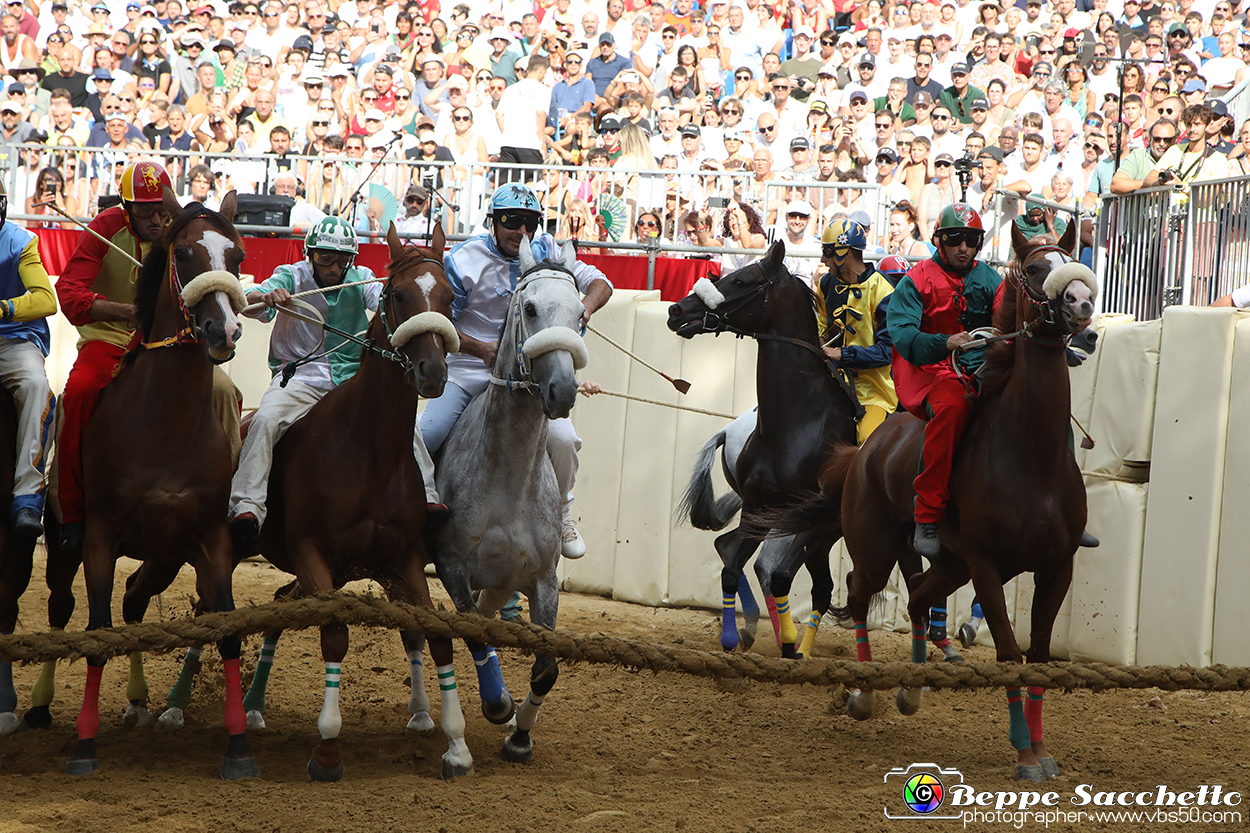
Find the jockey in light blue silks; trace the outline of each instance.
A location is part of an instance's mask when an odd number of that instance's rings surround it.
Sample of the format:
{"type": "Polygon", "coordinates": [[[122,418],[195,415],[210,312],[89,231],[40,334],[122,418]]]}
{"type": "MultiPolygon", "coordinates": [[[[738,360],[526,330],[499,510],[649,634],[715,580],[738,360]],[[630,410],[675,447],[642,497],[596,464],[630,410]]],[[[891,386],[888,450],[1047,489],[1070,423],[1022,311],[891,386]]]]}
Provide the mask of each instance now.
{"type": "MultiPolygon", "coordinates": [[[[448,356],[448,383],[442,396],[429,402],[419,419],[420,431],[431,454],[437,452],[467,404],[487,386],[515,286],[520,275],[519,248],[522,236],[530,236],[534,259],[559,258],[559,248],[551,234],[537,233],[544,211],[535,193],[526,185],[515,183],[501,186],[493,193],[487,213],[488,231],[463,242],[445,255],[445,270],[455,292],[453,320],[460,336],[460,353],[448,356]]],[[[580,443],[568,418],[551,420],[548,436],[548,451],[561,493],[565,496],[561,553],[568,558],[578,558],[585,554],[585,546],[570,515],[571,492],[577,472],[580,443]]],[[[612,285],[599,269],[579,262],[574,271],[575,280],[584,297],[583,324],[611,298],[612,285]]]]}

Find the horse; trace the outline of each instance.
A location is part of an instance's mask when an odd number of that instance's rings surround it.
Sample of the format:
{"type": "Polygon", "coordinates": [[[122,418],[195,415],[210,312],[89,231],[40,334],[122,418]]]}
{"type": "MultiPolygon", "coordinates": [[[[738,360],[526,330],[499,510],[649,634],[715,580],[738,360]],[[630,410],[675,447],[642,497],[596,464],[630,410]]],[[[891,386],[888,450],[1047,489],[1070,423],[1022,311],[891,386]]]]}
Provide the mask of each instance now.
{"type": "MultiPolygon", "coordinates": [[[[437,485],[452,515],[437,535],[433,551],[438,574],[458,610],[493,615],[517,589],[528,595],[532,623],[547,628],[555,628],[559,601],[556,569],[561,551],[562,500],[547,449],[548,420],[567,417],[575,403],[578,385],[573,371],[585,366],[589,354],[578,332],[583,306],[572,274],[577,258],[571,242],[564,245],[560,261],[535,261],[527,238],[522,239],[519,253],[521,267],[487,388],[466,406],[441,449],[437,485]]],[[[540,707],[559,676],[555,659],[539,655],[532,666],[529,693],[518,708],[504,685],[493,648],[469,641],[479,677],[483,713],[492,723],[505,724],[515,715],[516,728],[504,742],[501,753],[508,762],[527,763],[533,756],[531,733],[540,707]]],[[[422,683],[414,672],[414,690],[422,683]]]]}
{"type": "MultiPolygon", "coordinates": [[[[848,576],[848,604],[831,612],[856,624],[859,661],[871,661],[865,622],[871,598],[883,588],[896,563],[908,580],[913,662],[925,662],[924,625],[929,605],[972,581],[995,642],[998,662],[1023,661],[1008,615],[1002,585],[1019,574],[1033,572],[1035,583],[1028,661],[1049,662],[1052,626],[1071,582],[1073,559],[1085,527],[1087,508],[1082,476],[1071,452],[1069,371],[1066,356],[1067,339],[1088,326],[1097,290],[1093,272],[1073,260],[1076,228],[1071,224],[1057,245],[1026,240],[1013,224],[1014,262],[1007,272],[1002,300],[994,313],[995,328],[1015,336],[991,346],[982,375],[982,392],[957,450],[950,479],[948,508],[940,529],[941,553],[922,573],[920,556],[912,549],[914,481],[920,463],[925,423],[910,415],[892,415],[860,449],[841,447],[831,455],[821,476],[822,496],[840,505],[840,522],[854,568],[848,576]]],[[[1011,742],[1017,751],[1016,779],[1042,782],[1060,772],[1042,739],[1043,689],[1029,687],[1025,704],[1018,688],[1007,689],[1011,742]]],[[[873,693],[854,692],[848,706],[852,716],[862,720],[873,713],[873,693]]],[[[921,689],[902,689],[896,699],[900,711],[910,715],[920,707],[921,689]]]]}
{"type": "MultiPolygon", "coordinates": [[[[63,625],[74,605],[71,584],[81,558],[89,608],[88,631],[112,626],[111,599],[116,561],[122,555],[144,562],[128,579],[122,614],[126,622],[141,622],[151,596],[167,587],[184,563],[192,564],[203,609],[212,612],[233,610],[231,542],[225,514],[232,472],[231,447],[211,404],[214,367],[233,358],[242,327],[236,314],[246,304],[237,275],[245,253],[232,221],[238,204],[233,191],[224,198],[219,213],[196,202],[184,209],[170,188],[162,196],[170,224],[144,261],[136,282],[137,345],[124,356],[115,378],[103,392],[85,432],[83,466],[86,501],[86,531],[82,551],[67,552],[49,543],[50,619],[64,614],[63,625]]],[[[232,636],[218,642],[226,677],[225,725],[230,736],[220,776],[232,780],[260,775],[247,739],[239,667],[240,639],[232,636]]],[[[98,770],[99,687],[106,659],[89,657],[86,689],[77,722],[78,739],[66,772],[83,775],[98,770]]],[[[134,706],[138,694],[146,698],[141,656],[133,655],[128,693],[134,706]]],[[[27,714],[28,723],[50,718],[44,705],[41,715],[27,714]]]]}
{"type": "MultiPolygon", "coordinates": [[[[820,347],[811,290],[784,267],[785,244],[777,240],[760,261],[711,281],[703,278],[690,295],[669,307],[668,327],[682,338],[727,332],[756,339],[759,344],[756,379],[758,408],[754,427],[743,442],[740,436],[752,427],[747,414],[708,441],[700,453],[678,514],[688,516],[697,528],[720,530],[729,524],[735,511],[742,509],[740,525],[717,538],[715,545],[723,564],[721,579],[723,598],[721,644],[726,651],[734,650],[740,642],[735,615],[735,593],[742,597],[746,623],[746,645],[753,643],[759,609],[742,572],[761,541],[748,533],[752,516],[770,507],[781,506],[815,490],[825,449],[836,443],[855,444],[857,403],[850,387],[835,377],[820,347]],[[728,495],[717,500],[712,491],[711,470],[718,446],[726,446],[723,470],[738,499],[728,495]]],[[[835,523],[832,528],[767,543],[756,569],[783,656],[809,655],[820,619],[831,604],[834,585],[828,555],[840,536],[835,523]],[[799,562],[805,563],[813,580],[813,610],[801,645],[796,652],[797,631],[789,612],[788,593],[799,562]]]]}
{"type": "MultiPolygon", "coordinates": [[[[256,548],[273,564],[297,578],[275,595],[292,598],[334,591],[350,581],[367,578],[380,582],[391,598],[433,609],[425,573],[426,500],[422,476],[412,449],[418,398],[441,396],[447,377],[446,352],[459,350],[459,338],[450,320],[453,291],[443,272],[444,233],[436,226],[429,249],[404,246],[392,223],[387,236],[391,260],[379,308],[368,329],[358,371],[322,399],[286,432],[275,448],[267,502],[270,511],[259,535],[256,548]]],[[[322,656],[326,666],[324,704],[317,723],[321,738],[306,767],[313,781],[341,781],[345,768],[339,737],[342,721],[339,706],[340,669],[348,647],[348,628],[335,624],[321,627],[322,656]]],[[[443,759],[443,778],[472,773],[472,759],[464,739],[464,721],[455,680],[450,639],[429,639],[442,686],[442,724],[450,746],[443,759]]],[[[265,694],[280,631],[266,635],[252,683],[244,699],[249,728],[264,728],[265,694]]],[[[162,716],[162,725],[179,726],[198,664],[189,658],[169,699],[171,706],[162,716]]],[[[410,728],[433,729],[423,688],[413,684],[410,728]]],[[[412,666],[421,666],[425,639],[419,634],[400,632],[412,666]]]]}
{"type": "MultiPolygon", "coordinates": [[[[14,535],[7,524],[0,524],[0,634],[11,634],[15,628],[18,616],[18,601],[27,588],[32,573],[35,539],[14,535]]],[[[7,389],[0,387],[0,495],[11,496],[13,485],[13,478],[18,451],[16,444],[18,414],[12,395],[7,389]]],[[[0,737],[15,733],[22,723],[15,713],[17,698],[12,679],[12,663],[0,661],[0,737]]],[[[8,517],[7,499],[0,507],[0,517],[8,517]]]]}

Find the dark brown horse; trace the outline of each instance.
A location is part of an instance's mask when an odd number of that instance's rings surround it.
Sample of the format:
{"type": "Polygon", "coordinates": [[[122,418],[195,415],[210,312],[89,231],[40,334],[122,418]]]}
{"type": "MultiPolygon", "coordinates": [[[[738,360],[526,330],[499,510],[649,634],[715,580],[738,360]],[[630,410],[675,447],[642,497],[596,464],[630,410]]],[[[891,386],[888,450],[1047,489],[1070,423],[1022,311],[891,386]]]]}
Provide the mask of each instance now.
{"type": "MultiPolygon", "coordinates": [[[[115,563],[122,554],[145,563],[129,580],[122,614],[127,622],[141,621],[151,595],[164,588],[184,563],[193,565],[201,606],[208,611],[233,610],[231,575],[233,563],[225,512],[232,472],[231,447],[211,404],[214,366],[233,357],[241,326],[235,312],[245,304],[237,275],[245,252],[232,222],[237,204],[233,192],[225,197],[219,214],[197,203],[183,209],[168,187],[163,198],[170,222],[161,241],[146,258],[136,284],[136,315],[141,344],[126,356],[115,379],[103,392],[84,435],[83,465],[86,502],[86,534],[81,555],[89,607],[89,630],[110,626],[115,563]]],[[[221,770],[222,778],[236,779],[260,774],[247,740],[239,671],[240,639],[231,637],[218,643],[226,673],[226,725],[230,738],[221,770]]],[[[99,687],[105,659],[89,659],[86,691],[77,724],[79,740],[66,771],[81,775],[98,769],[95,738],[99,725],[99,687]]],[[[49,550],[49,573],[72,580],[78,554],[49,550]],[[69,564],[51,563],[59,556],[69,564]]],[[[67,582],[55,591],[73,601],[67,582]]]]}
{"type": "MultiPolygon", "coordinates": [[[[267,503],[270,510],[257,542],[260,552],[277,567],[296,576],[297,583],[286,588],[293,596],[330,592],[351,581],[368,578],[379,582],[393,599],[433,608],[424,570],[428,561],[424,539],[427,506],[422,476],[412,449],[419,396],[441,396],[447,377],[445,355],[458,349],[458,338],[450,319],[453,291],[443,272],[444,234],[437,226],[429,249],[404,247],[392,224],[388,236],[391,257],[389,279],[368,332],[358,372],[322,398],[276,445],[267,503]]],[[[328,625],[321,628],[322,655],[326,665],[325,698],[318,725],[322,738],[307,765],[313,780],[337,781],[345,772],[340,744],[339,669],[349,646],[346,626],[328,625]]],[[[450,746],[443,760],[443,777],[467,774],[472,768],[455,681],[450,639],[430,638],[430,651],[438,666],[442,699],[441,719],[450,746]]],[[[269,633],[245,703],[250,724],[263,726],[264,696],[277,635],[269,633]]],[[[413,676],[411,729],[433,729],[419,672],[413,676]]],[[[404,631],[401,635],[411,661],[420,664],[424,638],[404,631]]]]}
{"type": "MultiPolygon", "coordinates": [[[[13,633],[18,615],[18,601],[29,584],[33,565],[34,538],[14,535],[8,524],[0,524],[0,634],[13,633]]],[[[0,492],[5,498],[0,504],[0,517],[8,517],[8,501],[12,491],[16,458],[17,411],[12,397],[8,390],[0,387],[0,492]]],[[[0,738],[19,729],[20,723],[15,714],[17,699],[12,680],[11,662],[0,662],[0,738]]]]}
{"type": "MultiPolygon", "coordinates": [[[[744,566],[760,545],[759,538],[745,533],[757,512],[786,505],[815,489],[826,449],[833,445],[856,443],[856,403],[848,387],[835,379],[820,348],[811,290],[784,267],[785,245],[778,240],[761,261],[718,278],[670,307],[668,327],[684,339],[705,333],[727,333],[755,338],[758,342],[757,379],[758,420],[727,478],[742,499],[741,525],[718,537],[715,544],[724,566],[721,575],[723,602],[721,645],[728,651],[738,646],[734,596],[741,591],[750,633],[752,607],[759,614],[743,577],[744,566]]],[[[788,595],[798,564],[805,564],[813,579],[813,613],[803,645],[808,647],[821,617],[832,602],[833,585],[828,554],[840,536],[835,524],[787,539],[785,551],[757,567],[784,656],[794,656],[797,633],[788,608],[788,595]]],[[[694,522],[702,528],[720,529],[727,525],[736,506],[712,505],[710,473],[711,457],[702,457],[684,501],[694,522]],[[698,522],[699,517],[718,517],[715,523],[698,522]]]]}
{"type": "MultiPolygon", "coordinates": [[[[1071,225],[1057,246],[1024,239],[1013,224],[1014,264],[1008,269],[1002,303],[994,315],[996,329],[1018,336],[990,347],[981,394],[956,453],[950,481],[950,501],[940,529],[941,552],[925,571],[912,546],[914,481],[920,463],[924,424],[910,415],[892,416],[858,449],[842,448],[831,458],[822,477],[822,493],[840,500],[841,525],[855,567],[848,577],[848,605],[832,612],[856,623],[860,661],[871,660],[864,624],[872,597],[883,589],[896,563],[909,583],[914,662],[925,662],[925,625],[929,607],[972,580],[996,644],[998,661],[1022,662],[1006,607],[1002,585],[1017,575],[1031,571],[1035,580],[1029,662],[1049,662],[1052,627],[1071,580],[1073,559],[1086,522],[1086,496],[1082,478],[1071,452],[1069,372],[1065,356],[1068,337],[1088,326],[1096,293],[1093,273],[1071,259],[1076,225],[1071,225]]],[[[1037,781],[1059,774],[1042,740],[1042,689],[1029,688],[1025,705],[1018,689],[1009,689],[1010,739],[1017,752],[1016,778],[1037,781]]],[[[871,714],[873,695],[856,692],[849,706],[853,716],[863,719],[871,714]]],[[[900,710],[910,714],[920,706],[920,690],[902,690],[897,699],[900,710]]]]}

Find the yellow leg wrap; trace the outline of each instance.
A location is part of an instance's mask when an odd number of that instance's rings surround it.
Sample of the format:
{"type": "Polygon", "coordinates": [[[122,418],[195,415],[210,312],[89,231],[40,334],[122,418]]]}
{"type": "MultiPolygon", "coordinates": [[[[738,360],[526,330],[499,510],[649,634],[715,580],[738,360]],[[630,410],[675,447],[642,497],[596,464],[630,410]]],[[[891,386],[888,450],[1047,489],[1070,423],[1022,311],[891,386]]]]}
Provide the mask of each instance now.
{"type": "Polygon", "coordinates": [[[804,657],[810,657],[821,618],[819,613],[813,611],[809,616],[806,628],[803,635],[801,643],[796,651],[804,657]]]}
{"type": "Polygon", "coordinates": [[[54,698],[55,688],[56,660],[44,662],[39,676],[32,690],[32,705],[38,707],[51,705],[54,698]]]}
{"type": "Polygon", "coordinates": [[[796,627],[791,614],[788,601],[788,596],[777,596],[776,601],[779,623],[781,642],[792,644],[797,641],[798,636],[796,627]]]}
{"type": "Polygon", "coordinates": [[[149,693],[149,689],[145,678],[143,652],[134,652],[129,655],[130,663],[130,670],[127,691],[127,698],[132,701],[141,701],[146,703],[149,693]]]}

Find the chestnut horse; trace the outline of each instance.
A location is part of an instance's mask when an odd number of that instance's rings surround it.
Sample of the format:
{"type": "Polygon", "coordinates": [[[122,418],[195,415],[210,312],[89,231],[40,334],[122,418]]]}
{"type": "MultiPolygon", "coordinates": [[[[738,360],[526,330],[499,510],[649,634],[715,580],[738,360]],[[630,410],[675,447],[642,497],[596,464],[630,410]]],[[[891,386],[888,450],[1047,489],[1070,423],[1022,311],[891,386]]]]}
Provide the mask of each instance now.
{"type": "MultiPolygon", "coordinates": [[[[103,392],[83,437],[83,465],[87,515],[84,545],[81,552],[89,610],[88,631],[112,626],[111,601],[116,560],[123,555],[145,563],[129,580],[122,614],[127,622],[141,621],[151,595],[165,588],[183,564],[192,564],[202,608],[211,612],[232,610],[232,550],[225,514],[232,472],[231,447],[211,404],[214,366],[232,359],[242,328],[236,313],[245,303],[237,277],[245,252],[232,222],[237,204],[233,191],[223,199],[220,213],[195,203],[184,209],[168,187],[163,199],[171,223],[145,260],[137,280],[135,301],[139,344],[121,361],[116,377],[103,392]]],[[[218,643],[226,675],[225,721],[230,739],[220,772],[224,779],[255,777],[260,773],[247,740],[239,668],[240,639],[228,638],[218,643]]],[[[69,774],[86,774],[99,768],[95,740],[99,725],[99,689],[105,659],[88,658],[87,686],[77,724],[79,739],[67,768],[69,774]]],[[[49,548],[49,573],[66,585],[55,589],[73,604],[70,586],[79,554],[49,548]]]]}
{"type": "MultiPolygon", "coordinates": [[[[848,575],[848,605],[832,612],[856,623],[859,660],[872,660],[864,625],[872,597],[883,589],[896,563],[908,580],[914,662],[925,662],[925,624],[930,604],[947,597],[971,579],[994,639],[999,662],[1023,661],[1006,608],[1002,585],[1019,574],[1033,572],[1035,585],[1028,661],[1048,663],[1053,624],[1070,584],[1074,556],[1085,526],[1087,511],[1083,479],[1071,452],[1069,371],[1066,356],[1067,338],[1088,326],[1097,289],[1092,271],[1072,259],[1076,228],[1071,224],[1057,246],[1026,240],[1012,224],[1015,261],[1007,271],[1002,301],[994,314],[995,328],[1018,336],[991,346],[982,379],[982,391],[957,450],[950,479],[950,501],[940,529],[941,553],[923,573],[920,556],[912,549],[914,480],[920,464],[925,423],[909,415],[891,416],[860,449],[845,446],[831,457],[822,476],[822,494],[840,502],[840,522],[855,569],[848,575]]],[[[1042,740],[1042,689],[1030,687],[1023,703],[1018,688],[1008,689],[1010,740],[1017,751],[1016,779],[1040,781],[1059,773],[1042,740]]],[[[863,719],[872,713],[873,695],[856,692],[849,706],[852,716],[863,719]]],[[[908,715],[920,707],[920,689],[899,691],[899,709],[908,715]]]]}
{"type": "MultiPolygon", "coordinates": [[[[7,524],[0,524],[0,635],[13,633],[18,616],[18,601],[28,585],[32,573],[35,538],[15,536],[7,524]]],[[[0,387],[0,495],[11,496],[16,458],[17,411],[9,390],[0,387]]],[[[12,678],[11,662],[0,662],[0,738],[17,731],[21,724],[15,713],[17,699],[12,678]]],[[[0,505],[0,517],[8,517],[8,497],[0,505]]]]}
{"type": "MultiPolygon", "coordinates": [[[[379,582],[393,599],[433,609],[424,570],[428,561],[425,543],[426,501],[422,475],[412,449],[419,397],[441,396],[447,378],[446,353],[458,351],[458,337],[450,319],[453,291],[443,272],[444,233],[437,225],[429,249],[404,247],[392,223],[387,237],[391,258],[388,282],[367,333],[359,370],[320,401],[286,433],[276,446],[267,502],[270,511],[258,538],[258,549],[272,564],[297,577],[297,582],[278,592],[297,596],[330,592],[351,581],[368,578],[379,582]]],[[[321,627],[322,656],[326,666],[325,700],[318,722],[321,739],[307,765],[309,776],[316,781],[338,781],[345,770],[338,735],[342,723],[338,704],[340,669],[348,648],[348,629],[340,624],[321,627]]],[[[464,722],[455,679],[450,639],[431,637],[430,650],[438,666],[442,699],[441,720],[450,747],[443,757],[444,778],[471,772],[472,759],[464,739],[464,722]]],[[[268,634],[245,702],[250,726],[263,726],[265,690],[278,634],[268,634]]],[[[410,708],[419,729],[433,729],[419,672],[414,674],[410,708]]],[[[417,633],[400,633],[411,663],[419,668],[425,639],[417,633]]]]}

